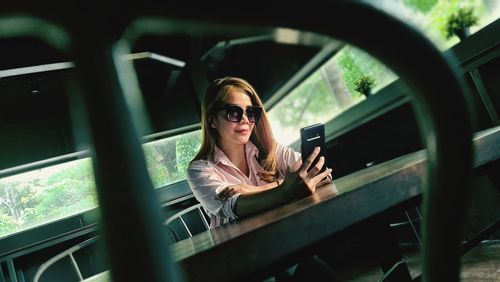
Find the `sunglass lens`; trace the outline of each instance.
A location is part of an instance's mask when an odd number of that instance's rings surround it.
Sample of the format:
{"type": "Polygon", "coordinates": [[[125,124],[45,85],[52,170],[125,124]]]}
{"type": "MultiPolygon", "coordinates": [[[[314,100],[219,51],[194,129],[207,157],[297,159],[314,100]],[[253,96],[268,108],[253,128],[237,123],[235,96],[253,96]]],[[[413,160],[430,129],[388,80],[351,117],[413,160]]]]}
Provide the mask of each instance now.
{"type": "Polygon", "coordinates": [[[259,107],[250,107],[246,109],[247,116],[249,121],[253,123],[255,123],[259,121],[261,114],[261,108],[259,107]]]}
{"type": "Polygon", "coordinates": [[[234,122],[239,122],[241,119],[243,114],[243,110],[241,108],[237,107],[228,107],[226,110],[227,118],[229,121],[234,122]]]}

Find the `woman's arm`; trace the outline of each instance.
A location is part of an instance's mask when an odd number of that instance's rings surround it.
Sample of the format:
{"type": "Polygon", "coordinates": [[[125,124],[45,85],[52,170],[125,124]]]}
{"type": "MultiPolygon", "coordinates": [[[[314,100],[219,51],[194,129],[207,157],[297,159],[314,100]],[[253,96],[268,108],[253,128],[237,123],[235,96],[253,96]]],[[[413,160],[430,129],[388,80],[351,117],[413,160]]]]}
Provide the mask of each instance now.
{"type": "Polygon", "coordinates": [[[293,200],[305,197],[314,193],[317,185],[330,174],[332,170],[328,169],[321,173],[319,172],[324,163],[324,158],[321,157],[316,165],[310,169],[311,163],[319,153],[319,147],[309,156],[303,165],[300,159],[289,168],[285,177],[285,181],[279,186],[279,189],[272,189],[257,193],[245,194],[241,194],[238,199],[234,211],[239,218],[244,217],[267,210],[274,207],[284,204],[293,200]]]}
{"type": "Polygon", "coordinates": [[[231,185],[222,190],[217,196],[217,198],[223,201],[236,194],[248,195],[263,192],[277,187],[284,181],[282,180],[278,180],[271,183],[268,183],[264,185],[259,186],[255,186],[247,184],[242,183],[242,184],[231,185]]]}
{"type": "Polygon", "coordinates": [[[274,207],[282,205],[290,201],[282,189],[270,189],[262,192],[249,194],[244,194],[240,195],[236,203],[235,210],[236,215],[241,218],[270,209],[274,207]]]}

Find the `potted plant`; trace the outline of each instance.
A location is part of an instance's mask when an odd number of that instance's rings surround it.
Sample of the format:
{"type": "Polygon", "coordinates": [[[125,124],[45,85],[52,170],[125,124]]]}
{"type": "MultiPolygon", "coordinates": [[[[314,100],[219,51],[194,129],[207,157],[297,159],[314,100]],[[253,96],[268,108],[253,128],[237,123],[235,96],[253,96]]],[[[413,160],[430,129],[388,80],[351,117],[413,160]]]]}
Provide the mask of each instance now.
{"type": "Polygon", "coordinates": [[[447,18],[446,27],[446,35],[447,39],[455,35],[461,40],[465,39],[469,34],[469,28],[477,24],[478,22],[478,18],[473,12],[473,8],[461,8],[456,12],[452,14],[447,18]]]}
{"type": "Polygon", "coordinates": [[[354,80],[355,90],[358,92],[366,96],[367,99],[371,94],[371,89],[375,86],[375,82],[373,78],[367,75],[363,75],[360,77],[355,81],[354,80]]]}

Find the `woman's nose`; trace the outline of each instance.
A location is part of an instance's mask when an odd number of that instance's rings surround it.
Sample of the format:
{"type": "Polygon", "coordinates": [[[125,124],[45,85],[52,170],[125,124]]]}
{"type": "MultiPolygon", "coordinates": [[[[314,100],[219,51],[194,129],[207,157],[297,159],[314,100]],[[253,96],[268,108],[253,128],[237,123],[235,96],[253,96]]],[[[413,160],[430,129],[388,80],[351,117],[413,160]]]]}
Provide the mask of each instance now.
{"type": "Polygon", "coordinates": [[[246,112],[243,112],[242,119],[241,117],[240,123],[249,123],[249,120],[246,112]]]}

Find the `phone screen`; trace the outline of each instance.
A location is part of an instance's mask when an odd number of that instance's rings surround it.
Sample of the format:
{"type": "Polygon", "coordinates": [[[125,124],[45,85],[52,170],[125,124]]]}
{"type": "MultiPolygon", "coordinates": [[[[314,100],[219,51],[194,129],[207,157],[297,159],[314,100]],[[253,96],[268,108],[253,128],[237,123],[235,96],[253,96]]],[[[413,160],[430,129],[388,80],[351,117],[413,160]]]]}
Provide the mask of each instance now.
{"type": "MultiPolygon", "coordinates": [[[[316,124],[302,128],[301,128],[300,132],[301,136],[301,157],[303,162],[308,158],[316,146],[321,148],[320,153],[313,163],[310,167],[311,168],[316,164],[320,156],[324,156],[325,152],[325,138],[324,125],[320,123],[316,124]]],[[[321,172],[325,170],[325,165],[322,166],[321,172]]]]}

